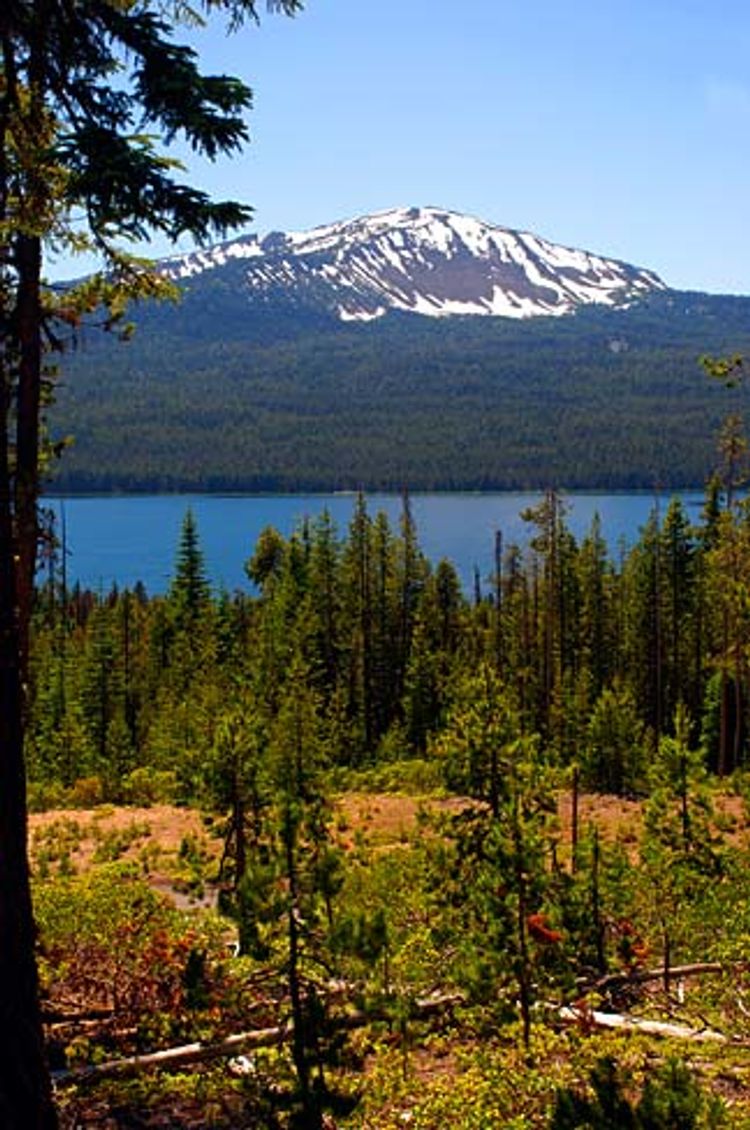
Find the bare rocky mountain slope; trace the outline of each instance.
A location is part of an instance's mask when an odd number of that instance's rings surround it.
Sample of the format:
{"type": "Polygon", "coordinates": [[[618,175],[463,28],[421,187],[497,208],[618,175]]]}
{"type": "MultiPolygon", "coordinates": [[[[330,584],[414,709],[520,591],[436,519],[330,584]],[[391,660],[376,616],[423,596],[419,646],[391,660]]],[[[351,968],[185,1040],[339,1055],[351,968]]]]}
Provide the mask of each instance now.
{"type": "Polygon", "coordinates": [[[567,314],[584,305],[595,304],[620,308],[666,286],[655,273],[584,251],[567,248],[528,233],[509,230],[458,213],[436,208],[411,208],[386,211],[301,232],[273,232],[262,238],[254,234],[166,261],[163,268],[173,279],[189,281],[240,260],[248,299],[264,302],[294,299],[296,303],[333,314],[343,321],[369,321],[395,309],[438,318],[453,315],[490,315],[518,318],[567,314]]]}

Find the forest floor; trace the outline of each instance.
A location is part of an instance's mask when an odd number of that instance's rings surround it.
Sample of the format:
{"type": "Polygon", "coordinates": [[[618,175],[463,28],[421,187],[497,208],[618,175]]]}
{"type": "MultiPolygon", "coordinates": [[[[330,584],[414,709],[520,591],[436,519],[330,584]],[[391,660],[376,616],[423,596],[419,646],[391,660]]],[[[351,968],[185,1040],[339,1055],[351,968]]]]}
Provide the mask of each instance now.
{"type": "MultiPolygon", "coordinates": [[[[585,1081],[596,1059],[611,1055],[637,1087],[648,1072],[676,1057],[683,1058],[708,1094],[720,1096],[728,1107],[731,1126],[750,1128],[750,1071],[746,1045],[690,1045],[644,1036],[602,1032],[593,1040],[587,1026],[536,1025],[531,1069],[519,1048],[518,1034],[512,1026],[504,1036],[482,1014],[460,1014],[423,1030],[418,1038],[402,1044],[390,1031],[353,1033],[350,1044],[360,1059],[365,1079],[362,1101],[352,1115],[328,1124],[367,1130],[394,1130],[408,1124],[429,1130],[450,1125],[463,1127],[465,1111],[475,1110],[475,1125],[546,1126],[556,1089],[585,1081]]],[[[35,875],[82,874],[108,862],[130,862],[181,909],[211,907],[217,898],[216,876],[223,848],[221,821],[186,807],[164,804],[147,807],[102,805],[89,809],[58,810],[30,815],[31,856],[35,875]]],[[[161,1074],[158,1079],[75,1094],[62,1125],[104,1128],[169,1126],[189,1130],[263,1125],[243,1118],[242,1080],[231,1081],[225,1066],[199,1070],[194,1076],[161,1074]],[[208,1093],[217,1112],[214,1120],[206,1121],[208,1093]]],[[[366,848],[372,853],[399,851],[422,836],[436,835],[429,817],[458,811],[471,802],[443,796],[351,791],[337,797],[333,825],[337,842],[348,852],[366,848]]],[[[643,807],[638,801],[597,794],[579,797],[578,824],[581,836],[593,824],[606,842],[620,842],[635,855],[642,827],[643,807]]],[[[723,833],[738,844],[750,840],[742,797],[727,793],[716,799],[723,833]]],[[[561,795],[558,805],[560,856],[569,854],[572,834],[572,801],[568,793],[561,795]]],[[[673,1001],[652,996],[650,987],[641,1001],[648,1014],[677,1020],[673,1001]]]]}

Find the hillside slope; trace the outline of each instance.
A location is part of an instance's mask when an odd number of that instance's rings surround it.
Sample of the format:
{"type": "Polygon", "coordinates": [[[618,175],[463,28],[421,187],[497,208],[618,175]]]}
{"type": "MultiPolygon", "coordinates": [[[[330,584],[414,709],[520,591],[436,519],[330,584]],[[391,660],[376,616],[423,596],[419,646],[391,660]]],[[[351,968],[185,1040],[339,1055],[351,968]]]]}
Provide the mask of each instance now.
{"type": "Polygon", "coordinates": [[[700,354],[750,349],[750,299],[658,292],[623,311],[589,306],[566,318],[431,318],[395,313],[368,323],[347,324],[324,312],[248,306],[233,277],[237,261],[223,271],[201,274],[178,308],[143,309],[134,341],[124,346],[91,338],[67,363],[52,418],[53,433],[76,436],[57,471],[56,486],[62,490],[204,490],[398,489],[520,489],[554,484],[571,488],[632,489],[700,484],[714,464],[715,434],[723,415],[739,406],[742,396],[711,385],[699,365],[700,354]]]}

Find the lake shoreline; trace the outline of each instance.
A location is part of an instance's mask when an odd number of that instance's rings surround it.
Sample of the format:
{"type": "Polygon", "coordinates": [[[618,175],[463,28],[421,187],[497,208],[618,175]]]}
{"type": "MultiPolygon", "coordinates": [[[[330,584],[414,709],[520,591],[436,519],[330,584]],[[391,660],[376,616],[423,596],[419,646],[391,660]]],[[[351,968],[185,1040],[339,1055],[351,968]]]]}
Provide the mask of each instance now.
{"type": "MultiPolygon", "coordinates": [[[[362,488],[358,490],[267,491],[263,492],[243,491],[186,490],[164,491],[43,491],[41,499],[58,500],[62,499],[173,498],[187,497],[233,499],[356,498],[360,493],[366,498],[373,496],[401,499],[405,491],[362,488]]],[[[510,488],[485,490],[471,489],[441,490],[407,489],[408,497],[447,497],[464,496],[485,498],[505,495],[538,497],[544,495],[547,489],[552,489],[564,497],[574,496],[629,497],[637,496],[661,498],[705,492],[706,484],[679,486],[661,490],[642,488],[627,489],[543,487],[520,490],[510,488]]]]}
{"type": "MultiPolygon", "coordinates": [[[[216,589],[253,591],[243,565],[251,555],[260,532],[271,525],[287,538],[306,520],[315,521],[326,510],[340,534],[347,529],[357,498],[357,493],[272,495],[172,493],[124,495],[46,495],[42,503],[56,515],[58,538],[64,516],[68,583],[100,591],[114,586],[132,588],[140,581],[152,595],[167,591],[173,573],[180,529],[187,510],[193,511],[209,580],[216,589]]],[[[501,531],[504,547],[526,545],[535,530],[520,514],[543,498],[543,491],[416,493],[408,495],[421,549],[433,565],[443,558],[454,564],[466,592],[473,590],[476,574],[484,584],[494,571],[495,534],[501,531]]],[[[566,523],[577,540],[586,535],[595,514],[599,516],[601,531],[612,557],[624,546],[633,543],[656,505],[664,514],[671,496],[642,492],[613,493],[561,492],[566,523]]],[[[394,532],[398,530],[404,502],[399,494],[376,493],[363,495],[369,515],[384,511],[394,532]]],[[[676,492],[691,516],[704,504],[703,491],[676,492]]]]}

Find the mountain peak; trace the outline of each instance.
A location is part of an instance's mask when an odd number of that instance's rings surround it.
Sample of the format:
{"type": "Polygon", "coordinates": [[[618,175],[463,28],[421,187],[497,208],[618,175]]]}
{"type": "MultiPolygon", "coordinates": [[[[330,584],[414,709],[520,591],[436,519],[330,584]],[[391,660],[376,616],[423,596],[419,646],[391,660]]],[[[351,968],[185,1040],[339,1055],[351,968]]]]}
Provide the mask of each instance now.
{"type": "Polygon", "coordinates": [[[368,321],[394,309],[434,317],[457,315],[490,315],[517,318],[567,314],[586,304],[623,307],[655,290],[667,289],[655,273],[585,251],[561,246],[533,234],[500,227],[438,206],[393,208],[299,232],[270,232],[262,238],[253,234],[163,262],[165,273],[177,280],[187,280],[241,259],[249,301],[289,302],[333,313],[343,321],[368,321]]]}

